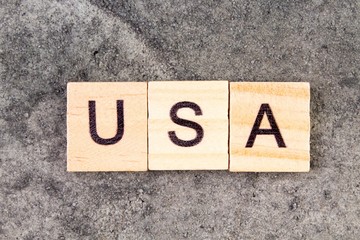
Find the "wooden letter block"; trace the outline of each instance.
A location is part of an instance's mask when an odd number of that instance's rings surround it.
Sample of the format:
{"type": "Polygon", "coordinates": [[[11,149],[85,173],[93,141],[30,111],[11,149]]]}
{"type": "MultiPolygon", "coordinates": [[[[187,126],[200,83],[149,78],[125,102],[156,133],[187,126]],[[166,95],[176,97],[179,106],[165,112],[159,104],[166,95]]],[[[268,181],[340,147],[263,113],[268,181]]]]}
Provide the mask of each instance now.
{"type": "Polygon", "coordinates": [[[184,81],[178,82],[174,81],[168,82],[149,82],[149,87],[148,91],[149,99],[149,170],[203,170],[228,169],[228,81],[184,81]]]}
{"type": "Polygon", "coordinates": [[[135,82],[129,83],[121,82],[111,83],[107,82],[99,83],[94,82],[92,83],[68,83],[67,93],[68,97],[67,116],[67,144],[67,171],[147,171],[147,82],[135,82]]]}
{"type": "Polygon", "coordinates": [[[309,172],[310,160],[310,88],[308,83],[265,83],[235,82],[230,84],[230,171],[238,172],[309,172]]]}

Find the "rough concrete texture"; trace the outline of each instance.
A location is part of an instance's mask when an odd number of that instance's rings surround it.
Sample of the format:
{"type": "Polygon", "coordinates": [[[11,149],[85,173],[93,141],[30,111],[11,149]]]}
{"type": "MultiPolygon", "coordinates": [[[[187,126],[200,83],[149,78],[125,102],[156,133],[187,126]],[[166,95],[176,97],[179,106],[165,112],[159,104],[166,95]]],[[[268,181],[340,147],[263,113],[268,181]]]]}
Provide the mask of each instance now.
{"type": "Polygon", "coordinates": [[[336,1],[328,0],[301,1],[297,0],[189,1],[41,0],[0,0],[0,239],[276,239],[359,239],[360,233],[360,4],[357,0],[336,1]],[[173,171],[138,173],[66,173],[66,81],[127,81],[168,80],[197,80],[220,79],[236,81],[305,81],[311,82],[311,173],[230,173],[226,171],[173,171]]]}

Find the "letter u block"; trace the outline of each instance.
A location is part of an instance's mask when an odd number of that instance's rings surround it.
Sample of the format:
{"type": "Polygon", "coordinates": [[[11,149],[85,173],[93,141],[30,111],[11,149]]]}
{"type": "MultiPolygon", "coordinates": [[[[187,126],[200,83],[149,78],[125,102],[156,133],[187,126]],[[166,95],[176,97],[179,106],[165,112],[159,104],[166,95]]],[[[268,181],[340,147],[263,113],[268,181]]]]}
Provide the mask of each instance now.
{"type": "Polygon", "coordinates": [[[310,161],[310,88],[308,83],[280,82],[263,83],[241,82],[230,83],[230,171],[237,172],[304,172],[309,171],[310,161]]]}
{"type": "Polygon", "coordinates": [[[147,82],[133,82],[129,83],[123,82],[100,82],[85,83],[68,83],[67,92],[68,100],[67,105],[67,171],[147,171],[147,82]]]}
{"type": "Polygon", "coordinates": [[[148,89],[149,100],[148,104],[149,110],[149,170],[215,170],[228,169],[228,81],[164,81],[162,82],[149,82],[148,89]]]}

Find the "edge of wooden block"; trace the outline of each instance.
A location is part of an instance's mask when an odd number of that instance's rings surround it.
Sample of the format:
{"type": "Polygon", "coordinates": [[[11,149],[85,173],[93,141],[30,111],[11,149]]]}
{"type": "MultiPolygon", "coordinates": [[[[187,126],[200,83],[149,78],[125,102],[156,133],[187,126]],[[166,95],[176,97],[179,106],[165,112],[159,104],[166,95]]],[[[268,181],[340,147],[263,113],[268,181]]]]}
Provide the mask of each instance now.
{"type": "MultiPolygon", "coordinates": [[[[69,110],[69,100],[68,96],[69,90],[70,89],[74,86],[87,85],[93,84],[97,85],[110,84],[120,84],[118,85],[134,84],[138,85],[142,84],[146,84],[146,98],[148,99],[148,82],[143,81],[141,82],[67,82],[66,95],[66,135],[67,139],[66,148],[66,172],[76,173],[77,172],[89,172],[93,173],[98,172],[144,172],[148,171],[148,154],[146,156],[146,164],[145,168],[140,168],[136,170],[124,169],[116,169],[116,168],[109,170],[99,170],[97,169],[95,170],[83,168],[84,169],[73,169],[69,163],[69,153],[68,155],[69,147],[69,140],[68,142],[69,137],[68,124],[69,118],[68,120],[69,110]]],[[[148,116],[147,118],[147,123],[148,123],[148,116]]],[[[147,124],[147,128],[148,128],[148,124],[147,124]]],[[[147,151],[148,152],[148,148],[147,151]]]]}
{"type": "Polygon", "coordinates": [[[231,155],[230,134],[231,130],[230,117],[230,110],[229,111],[229,149],[228,147],[229,153],[229,172],[236,173],[251,173],[255,172],[264,173],[303,173],[310,172],[311,168],[310,164],[311,162],[311,140],[310,142],[311,136],[311,89],[310,82],[252,82],[248,81],[236,82],[229,81],[229,108],[230,108],[231,100],[231,88],[236,85],[245,84],[261,84],[268,85],[275,84],[282,85],[291,84],[302,85],[308,92],[308,99],[309,119],[308,124],[309,134],[308,138],[309,148],[308,156],[309,160],[307,160],[307,166],[304,168],[297,169],[291,170],[267,170],[261,171],[245,170],[232,169],[231,166],[231,155]]]}
{"type": "MultiPolygon", "coordinates": [[[[287,84],[291,83],[302,84],[306,84],[309,92],[309,108],[310,110],[311,98],[311,89],[310,82],[250,82],[244,81],[238,82],[223,80],[212,80],[196,81],[192,80],[178,81],[172,81],[167,80],[163,81],[157,81],[135,82],[67,82],[67,91],[66,95],[68,96],[68,92],[72,85],[91,84],[109,84],[107,83],[115,84],[138,83],[146,83],[147,87],[147,106],[148,110],[149,100],[148,96],[149,88],[149,84],[154,83],[164,83],[169,82],[173,83],[175,82],[188,83],[209,81],[216,82],[228,82],[228,147],[228,169],[207,169],[205,170],[199,169],[183,170],[186,171],[214,171],[212,170],[221,171],[228,170],[229,172],[234,173],[259,172],[263,173],[267,172],[272,173],[288,173],[292,172],[297,173],[303,173],[310,172],[311,152],[309,150],[309,155],[308,168],[303,170],[295,171],[241,171],[231,170],[230,167],[231,156],[230,151],[230,112],[230,101],[231,85],[239,84],[243,83],[270,84],[287,84]]],[[[136,170],[137,171],[123,170],[118,170],[116,169],[103,171],[95,170],[72,170],[68,163],[68,146],[69,142],[67,141],[66,160],[67,160],[66,171],[74,173],[77,172],[135,172],[158,171],[184,171],[182,170],[151,170],[149,167],[149,136],[148,132],[149,130],[148,125],[149,121],[149,110],[147,113],[147,152],[148,150],[147,159],[147,165],[146,169],[136,170]]],[[[69,99],[67,96],[66,104],[67,108],[66,113],[66,126],[68,126],[68,111],[69,99]]],[[[309,129],[311,129],[311,111],[309,111],[309,129]]],[[[68,140],[69,133],[67,127],[66,128],[66,134],[68,140]]],[[[311,131],[309,137],[309,145],[311,144],[310,140],[311,136],[311,131]]]]}

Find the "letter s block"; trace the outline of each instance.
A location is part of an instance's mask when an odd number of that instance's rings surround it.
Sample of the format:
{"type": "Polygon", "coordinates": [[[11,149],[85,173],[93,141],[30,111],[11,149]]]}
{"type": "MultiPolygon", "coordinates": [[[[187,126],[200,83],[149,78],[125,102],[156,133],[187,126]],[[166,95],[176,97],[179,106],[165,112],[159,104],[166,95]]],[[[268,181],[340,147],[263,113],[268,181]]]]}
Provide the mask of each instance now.
{"type": "Polygon", "coordinates": [[[67,171],[147,171],[147,82],[133,82],[129,83],[123,82],[103,82],[99,83],[95,82],[68,83],[67,92],[67,171]]]}
{"type": "Polygon", "coordinates": [[[215,170],[228,169],[228,81],[183,81],[179,82],[175,81],[164,81],[162,82],[149,82],[149,170],[215,170]]]}
{"type": "Polygon", "coordinates": [[[309,171],[310,163],[310,90],[309,83],[277,82],[266,83],[238,82],[230,83],[230,171],[237,172],[304,172],[309,171]]]}

